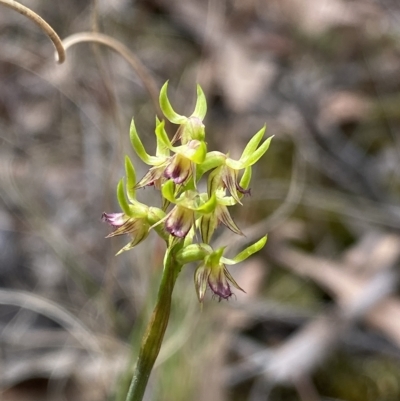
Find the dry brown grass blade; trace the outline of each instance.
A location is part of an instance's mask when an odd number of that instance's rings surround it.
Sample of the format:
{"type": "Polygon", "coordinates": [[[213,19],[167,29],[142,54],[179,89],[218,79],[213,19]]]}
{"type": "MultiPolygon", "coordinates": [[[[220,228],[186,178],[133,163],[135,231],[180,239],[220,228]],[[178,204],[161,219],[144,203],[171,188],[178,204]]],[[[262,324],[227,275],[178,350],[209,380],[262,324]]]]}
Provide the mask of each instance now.
{"type": "MultiPolygon", "coordinates": [[[[310,278],[318,284],[325,288],[328,292],[334,296],[338,304],[345,309],[354,302],[355,297],[362,292],[365,284],[365,280],[361,280],[356,276],[350,273],[339,264],[329,260],[318,257],[308,255],[289,246],[280,246],[274,248],[271,252],[274,259],[287,267],[296,274],[310,278]]],[[[390,296],[378,302],[372,307],[365,310],[366,314],[362,317],[367,323],[380,331],[393,341],[396,345],[400,347],[400,300],[396,297],[390,296]]],[[[358,312],[363,310],[362,305],[358,305],[359,310],[354,312],[358,312]]]]}
{"type": "Polygon", "coordinates": [[[22,291],[0,289],[0,304],[17,306],[31,310],[48,317],[58,323],[74,336],[83,346],[87,350],[94,354],[102,354],[102,350],[94,334],[93,334],[74,316],[64,308],[49,300],[34,294],[22,291]]]}
{"type": "Polygon", "coordinates": [[[155,109],[159,118],[162,118],[163,115],[159,106],[158,99],[158,88],[153,78],[144,65],[129,48],[117,40],[107,35],[95,32],[82,32],[67,37],[62,42],[65,49],[66,50],[76,44],[84,42],[98,43],[106,46],[113,50],[127,61],[138,75],[149,94],[155,109]]]}
{"type": "Polygon", "coordinates": [[[10,8],[27,17],[42,29],[50,39],[54,45],[56,49],[58,57],[57,62],[61,64],[65,61],[65,50],[62,43],[61,39],[51,26],[42,18],[37,14],[30,9],[13,0],[0,0],[0,4],[10,8]]]}

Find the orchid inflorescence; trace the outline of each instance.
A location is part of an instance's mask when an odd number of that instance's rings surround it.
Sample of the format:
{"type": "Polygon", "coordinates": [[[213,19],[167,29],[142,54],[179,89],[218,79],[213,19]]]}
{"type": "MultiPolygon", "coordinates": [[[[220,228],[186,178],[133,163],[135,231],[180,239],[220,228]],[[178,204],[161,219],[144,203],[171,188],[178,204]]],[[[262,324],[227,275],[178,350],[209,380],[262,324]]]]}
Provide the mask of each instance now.
{"type": "Polygon", "coordinates": [[[168,81],[160,91],[160,107],[169,122],[180,125],[171,141],[165,131],[165,121],[156,120],[155,132],[157,144],[156,155],[152,156],[147,153],[139,137],[133,119],[130,128],[130,137],[133,148],[141,160],[152,167],[141,180],[137,181],[134,167],[129,157],[125,157],[125,183],[122,178],[117,187],[117,196],[122,213],[103,213],[103,219],[116,229],[107,237],[130,234],[133,239],[116,254],[119,254],[133,248],[147,237],[152,228],[167,242],[169,251],[174,251],[174,258],[179,269],[186,263],[201,261],[195,272],[195,287],[200,302],[202,302],[208,287],[220,298],[227,299],[232,295],[229,283],[243,292],[225,266],[241,262],[262,248],[266,242],[266,236],[247,248],[231,260],[223,256],[224,248],[214,250],[211,246],[212,237],[219,224],[223,224],[236,234],[244,235],[229,213],[229,207],[240,204],[243,196],[250,193],[249,188],[252,166],[267,152],[272,136],[261,143],[266,129],[265,126],[253,136],[245,148],[239,160],[233,160],[226,154],[216,151],[208,152],[203,121],[207,110],[206,99],[201,87],[197,85],[197,99],[194,112],[188,117],[177,114],[173,109],[168,99],[167,93],[168,81]],[[136,199],[136,189],[152,186],[160,191],[162,199],[161,208],[147,206],[136,199]],[[208,172],[207,193],[198,192],[198,183],[208,172]]]}

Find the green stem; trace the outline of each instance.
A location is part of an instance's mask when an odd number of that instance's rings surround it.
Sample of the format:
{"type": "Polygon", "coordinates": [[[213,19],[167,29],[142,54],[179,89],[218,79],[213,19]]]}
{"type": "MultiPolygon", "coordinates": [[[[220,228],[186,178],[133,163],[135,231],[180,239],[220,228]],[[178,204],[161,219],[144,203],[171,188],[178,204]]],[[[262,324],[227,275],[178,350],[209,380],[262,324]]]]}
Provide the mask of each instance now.
{"type": "Polygon", "coordinates": [[[170,313],[173,288],[181,266],[177,264],[171,254],[171,250],[168,249],[164,264],[164,270],[158,294],[157,302],[144,336],[142,342],[134,373],[126,399],[126,401],[142,401],[150,374],[160,350],[164,335],[168,324],[170,313]]]}

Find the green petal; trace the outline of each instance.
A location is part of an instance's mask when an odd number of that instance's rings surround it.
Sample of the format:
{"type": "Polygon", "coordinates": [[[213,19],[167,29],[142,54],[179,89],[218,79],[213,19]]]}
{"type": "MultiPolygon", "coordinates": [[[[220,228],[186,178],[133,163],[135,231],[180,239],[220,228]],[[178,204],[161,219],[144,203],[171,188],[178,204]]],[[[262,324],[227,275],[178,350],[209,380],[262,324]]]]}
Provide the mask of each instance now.
{"type": "Polygon", "coordinates": [[[162,160],[161,159],[157,157],[151,156],[146,152],[144,147],[137,133],[136,127],[135,126],[134,121],[132,118],[130,129],[130,137],[131,143],[134,149],[137,154],[141,159],[143,162],[149,165],[155,165],[159,164],[162,160]]]}
{"type": "Polygon", "coordinates": [[[213,151],[207,153],[204,160],[197,168],[196,177],[196,181],[197,181],[208,171],[215,168],[220,166],[225,163],[226,157],[227,156],[218,151],[213,151]]]}
{"type": "Polygon", "coordinates": [[[135,201],[136,197],[136,193],[135,189],[136,183],[136,175],[134,167],[129,157],[125,155],[125,167],[127,182],[127,196],[130,202],[131,202],[135,201]]]}
{"type": "Polygon", "coordinates": [[[167,92],[168,82],[167,80],[163,86],[162,86],[159,97],[160,105],[162,111],[169,121],[176,124],[182,124],[186,122],[187,118],[184,116],[177,114],[173,109],[168,99],[167,92]]]}
{"type": "Polygon", "coordinates": [[[264,125],[262,129],[260,130],[254,135],[246,146],[239,160],[242,160],[252,155],[257,148],[257,147],[261,140],[266,130],[266,126],[264,125]]]}
{"type": "Polygon", "coordinates": [[[200,144],[195,153],[191,156],[190,160],[194,162],[196,164],[200,164],[204,162],[207,153],[207,149],[206,144],[204,141],[200,141],[200,144]]]}
{"type": "Polygon", "coordinates": [[[121,179],[118,184],[117,189],[117,198],[120,206],[123,211],[126,215],[131,216],[132,214],[130,208],[130,206],[126,198],[124,187],[123,179],[121,179]]]}
{"type": "Polygon", "coordinates": [[[155,133],[157,137],[157,141],[158,141],[163,144],[163,145],[169,149],[173,149],[172,145],[165,130],[165,123],[166,122],[162,121],[156,127],[155,133]]]}
{"type": "Polygon", "coordinates": [[[198,83],[197,88],[197,99],[195,109],[192,115],[194,117],[196,117],[203,121],[207,111],[207,104],[205,95],[200,85],[198,83]]]}
{"type": "Polygon", "coordinates": [[[167,180],[162,186],[162,190],[161,188],[162,194],[162,196],[170,202],[173,203],[177,203],[177,200],[175,196],[175,185],[173,181],[171,180],[167,180]]]}
{"type": "Polygon", "coordinates": [[[221,258],[221,262],[229,265],[233,265],[242,262],[253,254],[257,252],[263,248],[266,243],[267,239],[267,236],[265,236],[255,243],[251,245],[241,252],[235,257],[233,259],[229,259],[224,257],[221,258]]]}
{"type": "Polygon", "coordinates": [[[207,214],[212,213],[215,209],[217,205],[217,198],[215,193],[213,193],[210,199],[202,205],[194,209],[194,210],[203,214],[207,214]]]}
{"type": "Polygon", "coordinates": [[[273,136],[271,136],[263,142],[263,144],[252,154],[247,158],[243,160],[242,160],[244,168],[250,166],[254,164],[265,154],[268,149],[270,145],[271,139],[272,141],[273,136]]]}

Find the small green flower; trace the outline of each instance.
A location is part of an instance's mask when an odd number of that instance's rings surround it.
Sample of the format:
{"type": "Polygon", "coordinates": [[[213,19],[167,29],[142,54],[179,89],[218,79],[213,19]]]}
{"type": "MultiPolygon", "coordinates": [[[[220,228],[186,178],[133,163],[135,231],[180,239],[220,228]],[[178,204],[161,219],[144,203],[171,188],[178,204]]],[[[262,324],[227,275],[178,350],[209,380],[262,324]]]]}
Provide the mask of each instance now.
{"type": "Polygon", "coordinates": [[[180,238],[184,238],[195,224],[196,218],[199,215],[208,214],[215,208],[216,202],[216,197],[214,196],[206,201],[195,191],[191,190],[186,190],[177,198],[175,194],[175,186],[173,181],[167,181],[162,187],[162,195],[168,202],[176,204],[163,220],[165,220],[165,230],[173,236],[180,238]]]}
{"type": "MultiPolygon", "coordinates": [[[[144,240],[148,236],[150,227],[165,217],[165,213],[160,209],[148,206],[138,202],[136,198],[135,187],[136,174],[132,162],[127,156],[125,159],[126,181],[127,190],[125,196],[124,183],[121,179],[117,187],[117,198],[123,213],[103,213],[102,220],[115,228],[115,230],[105,238],[108,238],[125,234],[131,235],[133,239],[117,253],[117,255],[132,248],[144,240]]],[[[158,230],[159,235],[164,238],[167,236],[160,230],[158,230]]]]}
{"type": "Polygon", "coordinates": [[[142,143],[139,137],[133,120],[132,120],[130,132],[131,142],[134,149],[140,158],[147,164],[153,166],[148,172],[135,186],[137,188],[154,185],[155,187],[160,188],[164,178],[171,179],[177,184],[182,184],[188,181],[192,177],[195,170],[195,165],[203,162],[207,151],[205,142],[193,139],[181,146],[175,147],[169,139],[164,127],[164,121],[158,123],[156,127],[157,145],[157,156],[151,156],[146,152],[142,143]],[[174,154],[170,157],[171,150],[174,154]],[[159,148],[163,150],[161,154],[159,148]]]}
{"type": "Polygon", "coordinates": [[[182,144],[185,144],[193,139],[203,141],[205,137],[205,131],[203,121],[207,111],[207,105],[204,93],[199,85],[197,85],[197,99],[195,109],[190,117],[180,115],[174,111],[170,103],[167,95],[168,81],[161,87],[160,96],[160,106],[164,114],[169,121],[175,124],[179,124],[180,126],[174,139],[181,140],[182,144]]]}
{"type": "Polygon", "coordinates": [[[200,231],[203,243],[209,244],[211,240],[213,234],[218,225],[222,223],[233,232],[239,235],[244,235],[240,229],[236,224],[232,218],[228,210],[227,206],[231,206],[233,204],[230,198],[225,196],[225,190],[217,190],[215,193],[216,200],[214,209],[210,213],[206,213],[201,216],[199,226],[200,231]]]}
{"type": "Polygon", "coordinates": [[[243,261],[256,252],[263,248],[267,240],[266,236],[245,249],[232,259],[223,257],[224,248],[220,248],[214,252],[208,244],[193,244],[186,247],[177,253],[177,260],[183,264],[189,263],[198,260],[202,260],[202,262],[195,271],[194,279],[196,291],[199,302],[203,302],[208,287],[220,299],[228,299],[232,294],[230,284],[239,290],[244,291],[237,283],[227,269],[226,265],[233,265],[243,261]]]}
{"type": "Polygon", "coordinates": [[[122,213],[103,213],[102,220],[106,222],[116,229],[105,238],[109,238],[125,234],[130,234],[134,239],[126,245],[117,253],[117,255],[123,252],[131,249],[144,240],[148,236],[150,225],[145,217],[141,218],[135,217],[137,218],[130,217],[122,213]]]}
{"type": "Polygon", "coordinates": [[[214,169],[209,175],[208,186],[208,192],[213,193],[219,189],[227,189],[235,201],[241,204],[240,200],[243,195],[251,192],[247,189],[251,176],[251,166],[255,164],[265,153],[268,150],[272,137],[267,138],[258,148],[266,129],[265,125],[260,131],[256,133],[246,146],[239,160],[235,160],[220,152],[209,152],[204,161],[198,170],[197,175],[197,180],[207,171],[214,169]],[[238,180],[238,175],[241,170],[246,170],[240,182],[238,180]]]}

